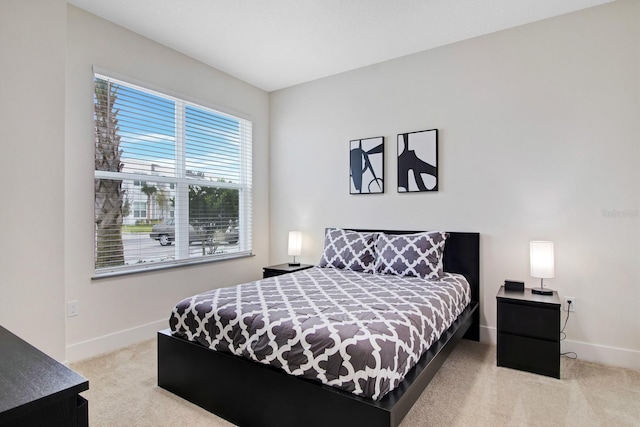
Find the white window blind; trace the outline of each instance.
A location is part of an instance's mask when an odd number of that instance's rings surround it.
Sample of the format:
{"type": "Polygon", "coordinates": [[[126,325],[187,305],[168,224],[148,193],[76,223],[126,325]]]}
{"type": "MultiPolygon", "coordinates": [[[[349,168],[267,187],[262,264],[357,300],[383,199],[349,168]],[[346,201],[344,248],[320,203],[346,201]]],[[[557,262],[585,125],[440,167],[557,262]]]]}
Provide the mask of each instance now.
{"type": "Polygon", "coordinates": [[[250,121],[100,74],[94,74],[95,164],[95,262],[96,276],[240,256],[251,255],[252,125],[250,121]]]}

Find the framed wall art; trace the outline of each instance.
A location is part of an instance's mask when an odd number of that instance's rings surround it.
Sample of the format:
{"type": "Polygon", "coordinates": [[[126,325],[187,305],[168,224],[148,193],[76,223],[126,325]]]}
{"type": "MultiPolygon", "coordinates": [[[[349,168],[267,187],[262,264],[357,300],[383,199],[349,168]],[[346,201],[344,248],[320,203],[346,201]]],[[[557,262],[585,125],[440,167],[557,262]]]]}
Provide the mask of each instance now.
{"type": "Polygon", "coordinates": [[[364,139],[354,140],[350,141],[350,194],[372,194],[384,192],[384,136],[364,139]]]}
{"type": "Polygon", "coordinates": [[[398,176],[398,192],[402,193],[407,192],[415,192],[438,191],[438,134],[437,129],[428,130],[408,133],[398,134],[397,145],[398,143],[398,162],[397,166],[398,176]]]}

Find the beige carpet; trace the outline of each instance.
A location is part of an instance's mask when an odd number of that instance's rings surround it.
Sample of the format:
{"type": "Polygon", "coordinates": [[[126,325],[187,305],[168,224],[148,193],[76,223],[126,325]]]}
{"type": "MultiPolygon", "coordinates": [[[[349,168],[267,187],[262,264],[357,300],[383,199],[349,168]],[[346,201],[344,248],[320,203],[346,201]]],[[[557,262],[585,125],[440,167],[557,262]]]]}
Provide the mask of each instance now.
{"type": "MultiPolygon", "coordinates": [[[[463,340],[448,359],[404,420],[400,427],[440,426],[640,426],[640,372],[563,358],[560,380],[495,366],[495,347],[463,340]]],[[[82,394],[89,400],[90,426],[232,426],[228,422],[156,386],[156,341],[151,340],[110,354],[72,364],[72,368],[90,380],[90,390],[82,394]]]]}

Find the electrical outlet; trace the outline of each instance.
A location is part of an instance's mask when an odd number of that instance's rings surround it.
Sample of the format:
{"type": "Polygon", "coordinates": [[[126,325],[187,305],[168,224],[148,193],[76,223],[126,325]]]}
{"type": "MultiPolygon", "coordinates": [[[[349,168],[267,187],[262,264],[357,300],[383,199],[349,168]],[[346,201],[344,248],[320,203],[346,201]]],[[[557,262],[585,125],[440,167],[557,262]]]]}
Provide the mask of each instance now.
{"type": "Polygon", "coordinates": [[[565,296],[565,311],[570,312],[575,312],[575,306],[576,302],[574,297],[565,296]]]}
{"type": "Polygon", "coordinates": [[[73,300],[75,301],[71,301],[67,302],[67,317],[71,317],[78,316],[78,300],[73,300]]]}

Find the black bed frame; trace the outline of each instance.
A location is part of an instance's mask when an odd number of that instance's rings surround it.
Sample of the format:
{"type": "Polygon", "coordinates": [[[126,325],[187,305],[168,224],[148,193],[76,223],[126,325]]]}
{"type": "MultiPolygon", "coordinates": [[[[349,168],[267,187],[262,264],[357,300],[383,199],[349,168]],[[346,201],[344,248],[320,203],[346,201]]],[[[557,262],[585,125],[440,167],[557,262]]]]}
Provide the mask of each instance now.
{"type": "MultiPolygon", "coordinates": [[[[158,332],[158,385],[163,388],[239,426],[354,426],[383,427],[398,426],[461,338],[479,341],[479,233],[451,232],[444,249],[444,271],[463,274],[471,285],[472,302],[436,343],[425,353],[399,386],[379,401],[361,397],[314,381],[288,375],[281,370],[232,355],[215,351],[173,336],[168,329],[158,332]]],[[[384,231],[389,234],[411,233],[411,231],[384,231]]]]}

